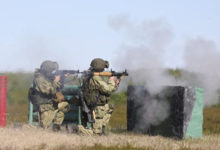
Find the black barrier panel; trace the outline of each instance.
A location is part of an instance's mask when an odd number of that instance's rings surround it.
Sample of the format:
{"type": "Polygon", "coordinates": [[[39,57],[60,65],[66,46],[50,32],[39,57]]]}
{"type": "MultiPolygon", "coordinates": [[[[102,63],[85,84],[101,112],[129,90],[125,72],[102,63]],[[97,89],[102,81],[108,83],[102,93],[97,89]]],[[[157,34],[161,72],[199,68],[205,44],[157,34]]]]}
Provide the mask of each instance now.
{"type": "MultiPolygon", "coordinates": [[[[128,131],[132,131],[138,133],[146,133],[152,135],[161,135],[167,137],[172,137],[183,138],[186,132],[186,130],[189,124],[192,113],[193,107],[196,99],[195,96],[195,88],[176,86],[169,86],[165,87],[157,94],[151,95],[148,91],[144,86],[128,86],[127,111],[127,127],[128,131]],[[160,109],[166,109],[161,113],[167,113],[164,118],[159,116],[155,114],[149,115],[151,111],[156,112],[160,111],[160,109]],[[151,117],[155,115],[155,118],[151,118],[151,117]],[[153,107],[152,109],[151,104],[153,107]],[[158,120],[160,121],[153,121],[158,120]]],[[[165,114],[161,114],[162,116],[165,114]]]]}

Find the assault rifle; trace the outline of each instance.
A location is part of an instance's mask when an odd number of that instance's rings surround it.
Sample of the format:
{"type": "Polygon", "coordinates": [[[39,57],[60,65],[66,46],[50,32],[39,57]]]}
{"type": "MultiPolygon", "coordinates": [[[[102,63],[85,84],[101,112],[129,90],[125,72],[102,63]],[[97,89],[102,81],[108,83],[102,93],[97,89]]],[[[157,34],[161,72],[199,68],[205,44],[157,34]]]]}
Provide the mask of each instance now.
{"type": "Polygon", "coordinates": [[[59,74],[60,78],[60,82],[63,86],[64,82],[64,81],[66,77],[66,75],[73,74],[79,74],[80,73],[79,70],[57,70],[53,72],[52,73],[53,76],[58,76],[59,74]]]}
{"type": "Polygon", "coordinates": [[[86,113],[88,122],[91,123],[95,123],[95,120],[93,114],[93,110],[88,108],[88,107],[84,99],[82,90],[79,90],[79,94],[78,92],[79,96],[80,101],[81,99],[82,107],[82,111],[84,111],[86,113]]]}
{"type": "Polygon", "coordinates": [[[128,73],[126,69],[124,72],[117,72],[112,70],[108,72],[97,72],[87,71],[79,72],[85,75],[98,76],[110,76],[108,77],[112,76],[116,76],[119,80],[121,76],[128,76],[128,73]]]}

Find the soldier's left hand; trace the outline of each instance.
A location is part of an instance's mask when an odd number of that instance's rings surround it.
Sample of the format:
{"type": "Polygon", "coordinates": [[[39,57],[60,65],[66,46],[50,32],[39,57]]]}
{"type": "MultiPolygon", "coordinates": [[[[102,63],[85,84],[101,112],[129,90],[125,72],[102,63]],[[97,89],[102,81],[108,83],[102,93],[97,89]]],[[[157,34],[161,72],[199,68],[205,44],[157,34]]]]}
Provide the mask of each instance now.
{"type": "Polygon", "coordinates": [[[62,102],[64,100],[64,96],[61,92],[57,92],[56,95],[56,99],[53,99],[57,102],[62,102]]]}
{"type": "Polygon", "coordinates": [[[109,77],[109,80],[115,81],[115,77],[114,76],[110,76],[112,77],[109,77]]]}

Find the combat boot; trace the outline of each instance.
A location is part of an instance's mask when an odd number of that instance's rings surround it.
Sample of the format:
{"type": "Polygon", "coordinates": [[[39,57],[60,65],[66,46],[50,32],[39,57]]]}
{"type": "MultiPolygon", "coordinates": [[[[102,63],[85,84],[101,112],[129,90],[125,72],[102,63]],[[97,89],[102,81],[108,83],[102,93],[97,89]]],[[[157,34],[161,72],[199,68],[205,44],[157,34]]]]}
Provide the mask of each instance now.
{"type": "Polygon", "coordinates": [[[105,126],[102,126],[102,131],[101,135],[107,135],[106,131],[105,130],[105,126]]]}
{"type": "Polygon", "coordinates": [[[68,133],[74,133],[78,134],[79,132],[79,128],[77,124],[67,124],[66,127],[68,133]]]}
{"type": "Polygon", "coordinates": [[[74,130],[72,130],[73,132],[74,133],[79,133],[79,129],[78,125],[74,124],[73,125],[72,129],[74,130]]]}
{"type": "Polygon", "coordinates": [[[60,125],[56,124],[54,124],[53,127],[53,131],[56,132],[60,131],[61,129],[60,125]]]}

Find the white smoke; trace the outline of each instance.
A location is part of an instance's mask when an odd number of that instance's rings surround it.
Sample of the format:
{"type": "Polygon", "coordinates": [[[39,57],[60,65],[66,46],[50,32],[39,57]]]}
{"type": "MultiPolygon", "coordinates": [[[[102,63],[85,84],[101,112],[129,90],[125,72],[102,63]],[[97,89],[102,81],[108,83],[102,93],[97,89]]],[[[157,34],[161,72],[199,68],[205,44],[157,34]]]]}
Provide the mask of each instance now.
{"type": "Polygon", "coordinates": [[[158,125],[163,121],[169,116],[170,105],[165,101],[160,101],[156,99],[151,99],[149,102],[149,100],[145,102],[143,107],[139,108],[141,109],[137,111],[137,116],[141,116],[142,117],[138,120],[137,125],[136,125],[134,130],[138,129],[137,130],[137,131],[142,130],[140,131],[145,131],[152,125],[158,125]],[[157,109],[152,109],[152,108],[156,108],[157,109]]]}
{"type": "Polygon", "coordinates": [[[220,60],[220,50],[217,49],[216,45],[213,41],[207,40],[203,38],[198,38],[194,39],[191,39],[187,41],[185,48],[185,69],[191,72],[193,72],[197,74],[197,86],[203,87],[205,91],[204,104],[207,106],[211,105],[216,104],[219,102],[219,97],[217,92],[220,87],[220,72],[219,68],[220,60]]]}
{"type": "MultiPolygon", "coordinates": [[[[179,80],[175,79],[167,73],[167,69],[164,62],[164,57],[168,49],[167,49],[173,40],[174,35],[170,26],[165,20],[159,19],[139,22],[133,21],[127,16],[120,16],[116,17],[109,18],[109,24],[112,29],[125,36],[126,41],[120,47],[114,62],[114,65],[118,67],[122,70],[126,68],[128,69],[130,81],[123,82],[121,88],[127,87],[126,83],[130,82],[136,85],[144,85],[151,95],[160,93],[164,86],[176,85],[185,86],[202,87],[205,91],[205,95],[204,102],[205,106],[216,104],[218,103],[218,95],[217,90],[220,89],[220,73],[219,69],[220,59],[220,52],[213,41],[209,41],[202,38],[191,39],[186,42],[184,49],[184,58],[185,68],[182,68],[182,76],[179,80]]],[[[152,102],[148,100],[140,110],[137,110],[137,113],[141,113],[141,122],[137,124],[136,128],[141,129],[146,128],[146,125],[156,125],[167,118],[169,114],[169,105],[166,100],[153,99],[152,102]]],[[[139,103],[143,105],[143,102],[139,103]]]]}
{"type": "Polygon", "coordinates": [[[118,32],[122,32],[132,43],[137,45],[140,46],[140,45],[147,46],[149,52],[150,51],[155,51],[153,52],[158,54],[157,55],[165,50],[164,48],[172,41],[173,37],[173,33],[169,24],[165,22],[162,18],[153,20],[150,21],[146,20],[140,23],[134,23],[127,15],[123,16],[113,17],[109,19],[109,24],[111,28],[118,32]]]}
{"type": "Polygon", "coordinates": [[[127,38],[129,39],[130,43],[129,45],[127,44],[122,45],[115,61],[116,66],[121,69],[125,68],[129,70],[129,77],[131,77],[133,82],[139,84],[144,84],[150,92],[154,94],[156,92],[160,91],[162,86],[167,85],[173,83],[173,79],[169,76],[165,74],[165,67],[163,63],[163,57],[166,51],[166,48],[172,40],[173,36],[172,30],[168,24],[164,20],[160,19],[149,21],[144,21],[140,23],[136,24],[132,23],[128,16],[119,16],[121,17],[111,18],[109,21],[110,26],[116,31],[120,31],[124,33],[127,38]]]}
{"type": "MultiPolygon", "coordinates": [[[[167,69],[165,65],[164,58],[167,51],[170,51],[167,49],[172,43],[174,35],[170,26],[164,19],[158,19],[149,21],[145,20],[141,22],[134,21],[128,16],[124,15],[124,16],[113,17],[109,19],[109,24],[111,28],[117,32],[122,33],[125,37],[128,42],[126,42],[119,47],[118,54],[114,62],[115,66],[119,67],[121,69],[125,68],[129,70],[129,76],[135,84],[140,85],[145,85],[148,91],[153,94],[159,93],[163,86],[168,85],[193,86],[197,87],[201,87],[205,89],[205,95],[204,102],[205,106],[213,105],[219,102],[219,95],[218,91],[220,88],[220,73],[219,69],[220,59],[220,51],[217,47],[214,41],[208,40],[202,38],[188,39],[185,44],[184,51],[184,55],[183,59],[185,66],[182,70],[183,70],[181,80],[178,81],[169,75],[165,73],[167,69]]],[[[123,89],[126,85],[122,84],[123,89]]]]}
{"type": "MultiPolygon", "coordinates": [[[[131,21],[128,16],[119,16],[121,17],[111,18],[109,21],[110,26],[117,32],[122,32],[128,39],[130,43],[128,44],[124,44],[121,46],[116,59],[115,60],[115,65],[121,69],[127,68],[129,72],[129,77],[135,85],[144,85],[151,95],[158,94],[162,90],[164,86],[176,84],[172,77],[165,73],[165,66],[163,62],[163,58],[165,54],[167,46],[169,45],[173,38],[173,33],[171,27],[162,19],[153,20],[149,21],[144,21],[136,24],[131,21]]],[[[137,129],[144,130],[148,126],[152,125],[156,125],[168,117],[169,113],[169,106],[166,100],[153,99],[150,101],[145,98],[146,102],[141,102],[139,103],[145,105],[136,111],[142,117],[135,128],[137,129]]],[[[136,95],[139,95],[138,91],[136,91],[136,95]]],[[[122,87],[126,87],[124,83],[122,87]]]]}

